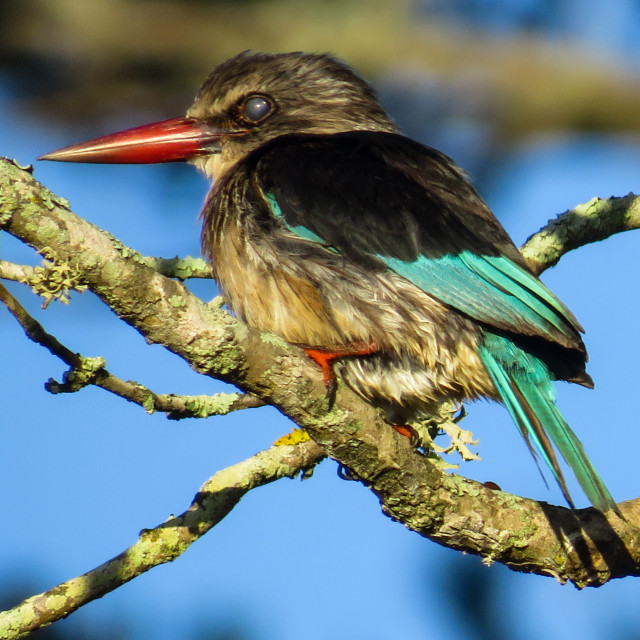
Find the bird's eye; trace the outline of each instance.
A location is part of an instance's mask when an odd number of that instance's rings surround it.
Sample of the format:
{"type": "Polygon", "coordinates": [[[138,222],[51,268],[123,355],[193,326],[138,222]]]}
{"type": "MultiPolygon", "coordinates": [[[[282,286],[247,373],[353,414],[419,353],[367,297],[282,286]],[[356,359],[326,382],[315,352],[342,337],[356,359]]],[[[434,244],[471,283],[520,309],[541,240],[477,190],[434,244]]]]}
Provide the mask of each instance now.
{"type": "Polygon", "coordinates": [[[270,113],[272,109],[272,105],[265,97],[259,96],[254,96],[245,101],[242,109],[242,113],[245,118],[251,122],[257,123],[267,117],[270,113]]]}

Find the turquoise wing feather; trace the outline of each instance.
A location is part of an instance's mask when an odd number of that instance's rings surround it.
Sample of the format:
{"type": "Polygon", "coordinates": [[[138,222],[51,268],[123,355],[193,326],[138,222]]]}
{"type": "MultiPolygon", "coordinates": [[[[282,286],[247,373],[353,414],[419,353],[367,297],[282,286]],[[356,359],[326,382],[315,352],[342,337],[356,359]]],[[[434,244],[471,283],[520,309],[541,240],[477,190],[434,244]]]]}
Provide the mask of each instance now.
{"type": "Polygon", "coordinates": [[[397,258],[380,257],[393,270],[438,299],[479,321],[511,332],[546,336],[552,340],[564,336],[572,338],[581,327],[573,315],[538,279],[504,256],[484,256],[463,251],[457,255],[446,255],[436,259],[422,256],[411,262],[404,261],[397,258]]]}
{"type": "Polygon", "coordinates": [[[534,457],[535,453],[531,443],[535,444],[553,474],[569,504],[574,506],[550,441],[554,444],[576,476],[578,482],[593,505],[600,510],[617,509],[615,502],[587,456],[578,438],[563,418],[556,405],[549,370],[542,361],[521,349],[510,340],[502,336],[487,333],[484,342],[479,349],[479,354],[513,420],[518,427],[534,457]]]}
{"type": "MultiPolygon", "coordinates": [[[[564,343],[574,344],[576,331],[582,331],[582,327],[566,306],[552,294],[540,280],[505,256],[476,255],[467,249],[455,254],[449,254],[436,258],[420,254],[413,261],[377,253],[376,257],[394,271],[436,298],[476,320],[507,331],[541,336],[564,343]]],[[[282,221],[293,234],[308,240],[328,244],[316,231],[303,224],[289,224],[275,196],[271,193],[266,193],[265,198],[272,213],[282,221]]]]}

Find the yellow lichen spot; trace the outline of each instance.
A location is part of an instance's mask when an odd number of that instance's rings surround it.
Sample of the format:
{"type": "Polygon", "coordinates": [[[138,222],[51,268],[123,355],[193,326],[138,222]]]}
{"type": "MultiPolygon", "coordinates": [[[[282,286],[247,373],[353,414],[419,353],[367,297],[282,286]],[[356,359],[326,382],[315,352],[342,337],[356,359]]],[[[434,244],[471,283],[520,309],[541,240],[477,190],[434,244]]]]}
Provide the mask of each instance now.
{"type": "Polygon", "coordinates": [[[310,437],[308,433],[301,429],[295,429],[290,433],[285,435],[277,439],[274,443],[275,446],[281,446],[294,445],[303,442],[309,441],[310,437]]]}

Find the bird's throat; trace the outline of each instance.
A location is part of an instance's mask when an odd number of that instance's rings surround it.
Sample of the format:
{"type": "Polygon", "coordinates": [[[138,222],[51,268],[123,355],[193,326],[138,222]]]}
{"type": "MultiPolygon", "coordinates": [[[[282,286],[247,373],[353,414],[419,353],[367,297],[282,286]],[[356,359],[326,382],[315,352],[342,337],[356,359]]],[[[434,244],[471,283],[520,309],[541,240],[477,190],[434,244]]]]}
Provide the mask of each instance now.
{"type": "Polygon", "coordinates": [[[195,165],[203,174],[213,182],[216,182],[224,175],[235,165],[239,158],[230,153],[226,148],[222,148],[221,152],[213,154],[196,157],[191,160],[191,163],[195,165]]]}

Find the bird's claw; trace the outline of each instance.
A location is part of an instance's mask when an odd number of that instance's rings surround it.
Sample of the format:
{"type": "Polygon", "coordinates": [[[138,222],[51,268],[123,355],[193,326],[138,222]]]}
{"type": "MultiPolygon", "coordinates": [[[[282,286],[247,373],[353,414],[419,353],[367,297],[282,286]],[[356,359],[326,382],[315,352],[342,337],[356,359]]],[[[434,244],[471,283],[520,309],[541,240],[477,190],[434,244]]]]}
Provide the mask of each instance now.
{"type": "Polygon", "coordinates": [[[392,425],[393,429],[401,435],[410,439],[411,444],[414,448],[418,448],[420,445],[420,438],[417,430],[412,427],[408,425],[396,425],[392,425]]]}
{"type": "Polygon", "coordinates": [[[377,350],[375,344],[371,343],[358,342],[350,345],[343,345],[326,347],[322,346],[313,346],[302,344],[298,344],[307,354],[309,357],[321,367],[326,388],[326,398],[330,409],[334,406],[337,389],[337,379],[333,367],[333,362],[338,359],[349,357],[360,357],[372,354],[377,350]]]}
{"type": "Polygon", "coordinates": [[[325,397],[327,401],[329,410],[333,408],[335,401],[337,390],[338,385],[336,377],[332,370],[332,375],[329,380],[325,380],[326,388],[325,397]]]}

